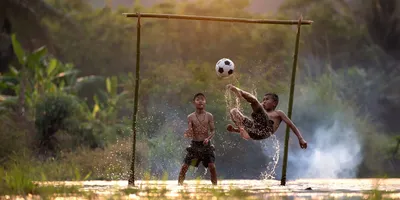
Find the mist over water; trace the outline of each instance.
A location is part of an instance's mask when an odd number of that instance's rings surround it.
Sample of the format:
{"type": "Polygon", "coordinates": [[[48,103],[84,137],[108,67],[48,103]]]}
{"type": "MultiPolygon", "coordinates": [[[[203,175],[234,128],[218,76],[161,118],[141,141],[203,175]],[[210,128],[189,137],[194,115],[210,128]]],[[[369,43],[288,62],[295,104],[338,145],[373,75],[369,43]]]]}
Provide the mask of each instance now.
{"type": "Polygon", "coordinates": [[[296,178],[352,178],[356,177],[358,165],[362,162],[361,143],[357,133],[351,125],[347,125],[339,120],[336,119],[332,125],[321,125],[316,128],[311,138],[305,138],[308,142],[308,149],[304,151],[298,149],[292,150],[288,159],[290,166],[288,170],[290,172],[290,176],[296,178]]]}
{"type": "Polygon", "coordinates": [[[175,110],[173,112],[171,108],[163,108],[166,112],[159,111],[159,114],[163,116],[163,119],[153,125],[154,127],[152,135],[156,136],[150,139],[149,138],[150,147],[150,151],[148,156],[149,160],[149,168],[151,169],[152,173],[158,176],[162,176],[162,174],[167,173],[169,177],[173,178],[178,176],[179,172],[184,156],[186,145],[189,145],[188,139],[183,138],[183,132],[187,127],[187,123],[182,116],[187,117],[182,112],[175,110]]]}

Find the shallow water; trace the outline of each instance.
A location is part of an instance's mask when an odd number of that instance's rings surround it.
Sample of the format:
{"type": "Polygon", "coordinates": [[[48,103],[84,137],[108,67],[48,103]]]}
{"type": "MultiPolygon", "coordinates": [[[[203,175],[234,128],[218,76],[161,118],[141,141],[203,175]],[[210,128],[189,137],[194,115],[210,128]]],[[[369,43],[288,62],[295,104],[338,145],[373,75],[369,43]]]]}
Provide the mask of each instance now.
{"type": "MultiPolygon", "coordinates": [[[[179,186],[176,180],[158,181],[135,181],[135,188],[140,189],[140,192],[133,192],[127,195],[118,196],[118,199],[147,199],[151,196],[161,199],[218,199],[215,197],[220,197],[228,199],[243,199],[247,198],[254,199],[342,199],[372,199],[373,195],[378,194],[382,196],[373,199],[389,198],[390,199],[400,199],[400,179],[298,179],[300,180],[288,181],[285,186],[281,186],[279,180],[219,180],[218,186],[212,186],[210,180],[186,180],[184,186],[179,186]],[[244,190],[247,195],[242,195],[244,190]]],[[[71,182],[53,182],[44,184],[53,184],[78,185],[82,186],[84,191],[88,191],[96,194],[96,198],[107,198],[117,193],[121,194],[122,190],[133,187],[128,187],[128,181],[122,180],[120,181],[93,181],[71,182]]]]}

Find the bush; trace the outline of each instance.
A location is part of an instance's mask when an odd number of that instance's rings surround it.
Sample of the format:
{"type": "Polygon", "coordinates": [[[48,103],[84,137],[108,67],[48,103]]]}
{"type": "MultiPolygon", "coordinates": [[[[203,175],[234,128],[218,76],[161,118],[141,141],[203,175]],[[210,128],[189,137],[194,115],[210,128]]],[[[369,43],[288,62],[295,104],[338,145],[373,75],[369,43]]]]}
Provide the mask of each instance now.
{"type": "Polygon", "coordinates": [[[37,103],[35,108],[36,114],[35,124],[38,133],[37,136],[41,154],[49,153],[54,156],[59,150],[66,149],[72,150],[80,146],[86,146],[93,148],[103,147],[103,143],[100,137],[102,133],[98,133],[92,125],[87,116],[89,112],[85,108],[83,105],[75,96],[62,94],[57,93],[45,96],[42,100],[37,103]]]}
{"type": "Polygon", "coordinates": [[[54,134],[58,132],[56,131],[68,128],[78,126],[75,124],[68,124],[68,120],[71,116],[75,116],[79,109],[79,105],[75,98],[72,96],[61,94],[52,94],[46,96],[36,104],[35,109],[35,122],[36,128],[38,132],[38,140],[40,149],[42,153],[48,152],[54,152],[56,149],[54,134]]]}

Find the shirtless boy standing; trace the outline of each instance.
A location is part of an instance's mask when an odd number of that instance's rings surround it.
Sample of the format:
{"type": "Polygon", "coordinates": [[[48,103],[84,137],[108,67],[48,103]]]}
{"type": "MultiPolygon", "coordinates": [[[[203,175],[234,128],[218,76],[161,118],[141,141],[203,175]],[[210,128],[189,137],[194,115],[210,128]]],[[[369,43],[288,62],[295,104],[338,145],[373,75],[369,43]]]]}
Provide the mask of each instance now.
{"type": "Polygon", "coordinates": [[[215,163],[215,158],[214,147],[210,142],[215,134],[215,129],[213,115],[210,113],[205,111],[205,107],[206,101],[205,95],[201,93],[196,93],[193,99],[193,103],[196,109],[196,111],[188,115],[188,129],[185,131],[184,136],[192,139],[191,144],[187,149],[186,147],[187,153],[184,159],[184,163],[181,168],[179,175],[178,184],[183,184],[187,171],[190,165],[198,167],[200,162],[202,162],[204,167],[209,169],[211,176],[211,181],[213,185],[217,185],[217,177],[215,163]]]}
{"type": "Polygon", "coordinates": [[[270,137],[279,127],[282,121],[289,125],[289,126],[298,138],[300,146],[303,150],[307,148],[307,142],[303,138],[299,130],[293,123],[286,115],[283,111],[279,110],[275,110],[278,104],[279,100],[278,96],[273,93],[269,93],[265,94],[261,103],[257,99],[255,96],[234,86],[230,84],[226,87],[234,92],[238,97],[243,97],[246,101],[250,103],[253,111],[251,115],[252,119],[250,119],[244,115],[236,108],[230,110],[231,120],[236,124],[237,128],[230,124],[227,127],[227,131],[239,133],[245,139],[261,140],[270,137]]]}

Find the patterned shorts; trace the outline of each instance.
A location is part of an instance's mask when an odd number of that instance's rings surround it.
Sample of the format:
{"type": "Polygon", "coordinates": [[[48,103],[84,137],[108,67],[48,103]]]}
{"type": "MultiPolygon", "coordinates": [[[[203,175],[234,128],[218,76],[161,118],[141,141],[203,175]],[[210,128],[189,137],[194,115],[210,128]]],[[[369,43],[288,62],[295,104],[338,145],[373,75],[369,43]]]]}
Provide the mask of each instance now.
{"type": "Polygon", "coordinates": [[[273,132],[273,126],[274,122],[268,118],[268,116],[263,109],[258,111],[254,111],[251,115],[253,119],[254,120],[247,118],[249,117],[244,117],[243,123],[244,127],[244,128],[248,133],[251,138],[255,140],[260,140],[265,139],[271,136],[273,132]]]}
{"type": "Polygon", "coordinates": [[[190,146],[186,148],[187,152],[187,153],[184,159],[184,163],[190,166],[193,166],[198,167],[201,161],[205,168],[207,168],[209,163],[215,163],[215,152],[214,154],[215,149],[213,145],[212,146],[210,141],[207,145],[203,145],[203,141],[192,141],[190,146]]]}

